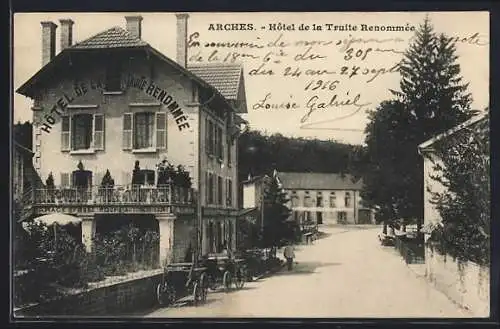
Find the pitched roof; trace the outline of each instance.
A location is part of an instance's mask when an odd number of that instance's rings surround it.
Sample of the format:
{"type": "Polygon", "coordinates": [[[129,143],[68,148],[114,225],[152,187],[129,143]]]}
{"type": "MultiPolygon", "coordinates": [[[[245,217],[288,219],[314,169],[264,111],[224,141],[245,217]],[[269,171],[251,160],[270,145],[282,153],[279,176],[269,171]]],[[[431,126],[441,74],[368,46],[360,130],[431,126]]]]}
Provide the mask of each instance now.
{"type": "Polygon", "coordinates": [[[193,73],[214,87],[228,100],[237,100],[242,74],[242,67],[238,64],[219,64],[188,65],[188,69],[193,73]]]}
{"type": "MultiPolygon", "coordinates": [[[[205,74],[205,78],[209,79],[211,83],[190,70],[185,68],[163,54],[141,39],[132,35],[127,31],[119,27],[112,27],[72,46],[67,48],[62,51],[46,65],[44,66],[27,81],[16,90],[16,92],[28,97],[33,97],[33,87],[37,81],[52,73],[51,71],[55,66],[59,65],[67,55],[73,51],[86,51],[115,48],[144,48],[149,52],[157,56],[201,85],[212,89],[228,103],[228,105],[233,106],[228,101],[233,100],[234,88],[238,89],[240,85],[241,67],[239,69],[240,74],[238,79],[238,83],[235,84],[234,72],[236,71],[237,64],[229,64],[232,74],[229,74],[225,68],[226,64],[220,64],[217,66],[219,71],[225,72],[224,75],[228,80],[230,76],[232,82],[227,87],[225,82],[216,77],[217,73],[205,74]]],[[[213,72],[215,65],[207,65],[210,69],[200,70],[207,72],[213,72]]]]}
{"type": "Polygon", "coordinates": [[[69,48],[74,49],[93,49],[116,48],[141,47],[149,45],[147,43],[139,38],[134,36],[127,31],[119,27],[115,26],[99,33],[85,40],[75,44],[69,48]]]}
{"type": "Polygon", "coordinates": [[[343,178],[341,174],[333,173],[323,173],[301,172],[278,172],[277,175],[285,189],[304,189],[327,190],[360,190],[363,185],[362,180],[353,181],[353,175],[345,174],[343,178]]]}
{"type": "Polygon", "coordinates": [[[489,117],[489,111],[485,111],[480,113],[472,118],[446,131],[433,137],[417,146],[421,151],[430,147],[435,143],[449,136],[454,134],[463,129],[472,125],[489,117]]]}

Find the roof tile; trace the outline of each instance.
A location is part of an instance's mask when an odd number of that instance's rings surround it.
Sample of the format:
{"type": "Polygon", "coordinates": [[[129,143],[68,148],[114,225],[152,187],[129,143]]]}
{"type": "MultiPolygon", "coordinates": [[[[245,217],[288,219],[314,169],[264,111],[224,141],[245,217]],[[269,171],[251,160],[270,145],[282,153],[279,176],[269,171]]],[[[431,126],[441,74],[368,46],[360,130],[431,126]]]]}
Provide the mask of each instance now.
{"type": "Polygon", "coordinates": [[[214,87],[228,100],[236,100],[237,98],[240,85],[240,81],[242,70],[241,65],[237,64],[205,64],[203,65],[188,65],[188,69],[193,73],[214,87]]]}
{"type": "Polygon", "coordinates": [[[353,175],[346,174],[343,178],[341,174],[331,173],[322,173],[300,172],[278,172],[277,176],[278,176],[282,184],[284,189],[306,189],[329,190],[360,190],[363,184],[361,179],[354,181],[353,175]]]}
{"type": "Polygon", "coordinates": [[[119,27],[112,27],[89,38],[81,42],[75,44],[69,48],[76,49],[92,49],[115,48],[140,47],[149,45],[144,41],[132,35],[127,31],[119,27]]]}

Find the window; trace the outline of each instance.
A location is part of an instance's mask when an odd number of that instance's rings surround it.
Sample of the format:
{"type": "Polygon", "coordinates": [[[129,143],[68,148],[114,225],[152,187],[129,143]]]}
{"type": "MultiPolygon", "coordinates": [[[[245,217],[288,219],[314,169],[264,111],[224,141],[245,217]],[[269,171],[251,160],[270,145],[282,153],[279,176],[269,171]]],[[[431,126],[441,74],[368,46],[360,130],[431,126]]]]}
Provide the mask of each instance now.
{"type": "Polygon", "coordinates": [[[95,114],[84,113],[62,117],[61,126],[61,150],[64,151],[93,150],[104,150],[104,114],[95,114]]]}
{"type": "Polygon", "coordinates": [[[167,149],[167,116],[165,112],[138,112],[136,113],[125,113],[123,117],[123,126],[122,130],[123,134],[122,139],[122,146],[124,150],[164,149],[167,149]]]}
{"type": "Polygon", "coordinates": [[[209,155],[213,154],[213,142],[214,138],[213,133],[213,123],[209,120],[207,118],[206,123],[206,147],[205,145],[206,150],[209,155]]]}
{"type": "Polygon", "coordinates": [[[323,198],[321,192],[318,192],[317,196],[316,205],[318,207],[323,207],[323,198]]]}
{"type": "Polygon", "coordinates": [[[309,191],[305,191],[304,202],[304,206],[306,207],[310,207],[311,205],[311,196],[309,195],[309,191]]]}
{"type": "Polygon", "coordinates": [[[223,205],[223,178],[220,176],[218,176],[217,181],[217,185],[218,201],[218,205],[223,205]]]}
{"type": "Polygon", "coordinates": [[[72,172],[72,186],[79,188],[87,188],[91,186],[92,186],[92,178],[93,174],[92,171],[86,170],[77,170],[72,172]]]}
{"type": "Polygon", "coordinates": [[[232,200],[233,194],[233,190],[232,181],[231,179],[227,179],[227,198],[226,205],[228,206],[232,206],[233,204],[232,200]]]}
{"type": "Polygon", "coordinates": [[[213,204],[214,202],[214,176],[212,173],[208,173],[207,175],[208,180],[207,187],[207,203],[209,204],[213,204]]]}
{"type": "Polygon", "coordinates": [[[134,149],[141,149],[152,148],[154,144],[153,143],[154,119],[154,113],[148,112],[141,112],[139,113],[135,113],[134,118],[134,149]]]}
{"type": "Polygon", "coordinates": [[[330,207],[332,208],[336,208],[336,196],[335,192],[331,192],[330,195],[330,207]]]}
{"type": "Polygon", "coordinates": [[[73,116],[71,121],[72,125],[71,129],[72,141],[72,150],[83,150],[91,148],[92,138],[93,115],[89,114],[79,114],[73,116]]]}
{"type": "Polygon", "coordinates": [[[341,211],[337,212],[337,217],[338,223],[346,223],[347,219],[347,213],[344,211],[341,211]]]}
{"type": "Polygon", "coordinates": [[[105,87],[107,92],[116,92],[121,91],[121,67],[119,61],[114,60],[116,61],[109,61],[107,66],[106,69],[106,85],[105,87]]]}
{"type": "Polygon", "coordinates": [[[346,192],[345,197],[345,207],[347,208],[351,207],[351,197],[349,192],[346,192]]]}
{"type": "Polygon", "coordinates": [[[292,207],[296,207],[299,206],[299,198],[296,191],[292,191],[291,200],[292,203],[292,207]]]}
{"type": "Polygon", "coordinates": [[[205,147],[207,154],[216,156],[217,158],[222,159],[224,158],[223,130],[215,123],[208,119],[206,121],[206,147],[205,147]]]}
{"type": "Polygon", "coordinates": [[[217,148],[217,155],[219,159],[223,159],[224,157],[224,149],[223,136],[223,132],[222,128],[218,127],[217,128],[218,133],[217,148]]]}
{"type": "Polygon", "coordinates": [[[232,163],[232,144],[230,136],[227,136],[226,138],[227,152],[227,156],[228,164],[231,165],[232,163]]]}

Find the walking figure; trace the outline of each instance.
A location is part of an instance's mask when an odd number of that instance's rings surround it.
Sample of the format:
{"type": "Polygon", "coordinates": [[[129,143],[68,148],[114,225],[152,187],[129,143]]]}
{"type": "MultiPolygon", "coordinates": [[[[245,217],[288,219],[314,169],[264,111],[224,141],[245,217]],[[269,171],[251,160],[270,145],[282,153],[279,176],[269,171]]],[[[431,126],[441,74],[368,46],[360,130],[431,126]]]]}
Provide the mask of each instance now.
{"type": "Polygon", "coordinates": [[[294,249],[293,245],[289,242],[285,248],[284,251],[284,256],[286,259],[287,263],[287,267],[288,271],[291,271],[293,266],[293,260],[295,257],[294,249]]]}

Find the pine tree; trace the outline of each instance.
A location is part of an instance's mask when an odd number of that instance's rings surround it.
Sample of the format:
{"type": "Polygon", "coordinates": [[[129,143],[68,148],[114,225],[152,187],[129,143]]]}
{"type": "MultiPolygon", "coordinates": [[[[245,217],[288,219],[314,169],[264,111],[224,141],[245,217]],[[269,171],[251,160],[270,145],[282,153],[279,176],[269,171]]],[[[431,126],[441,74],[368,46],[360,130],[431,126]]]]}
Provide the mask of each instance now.
{"type": "Polygon", "coordinates": [[[470,118],[474,113],[470,107],[472,100],[467,91],[468,85],[463,83],[457,58],[455,45],[450,38],[435,33],[427,16],[423,23],[418,29],[400,64],[401,81],[399,90],[390,90],[396,99],[390,102],[384,102],[375,112],[383,112],[373,114],[366,129],[367,157],[371,163],[365,178],[366,191],[362,193],[381,209],[378,217],[387,220],[401,219],[405,221],[416,220],[419,227],[423,218],[423,161],[418,151],[418,145],[430,138],[470,118]]]}
{"type": "Polygon", "coordinates": [[[433,178],[447,188],[442,192],[430,191],[442,219],[443,229],[440,236],[434,236],[434,241],[441,243],[441,249],[454,256],[479,263],[485,265],[489,264],[490,246],[490,168],[489,117],[485,117],[474,124],[440,141],[434,146],[437,156],[442,160],[442,164],[436,164],[435,168],[440,173],[433,178]]]}
{"type": "Polygon", "coordinates": [[[289,200],[286,195],[275,176],[269,182],[266,187],[264,195],[264,218],[263,243],[263,247],[271,247],[280,246],[283,242],[283,240],[291,238],[287,221],[290,215],[290,210],[286,205],[289,200]]]}

